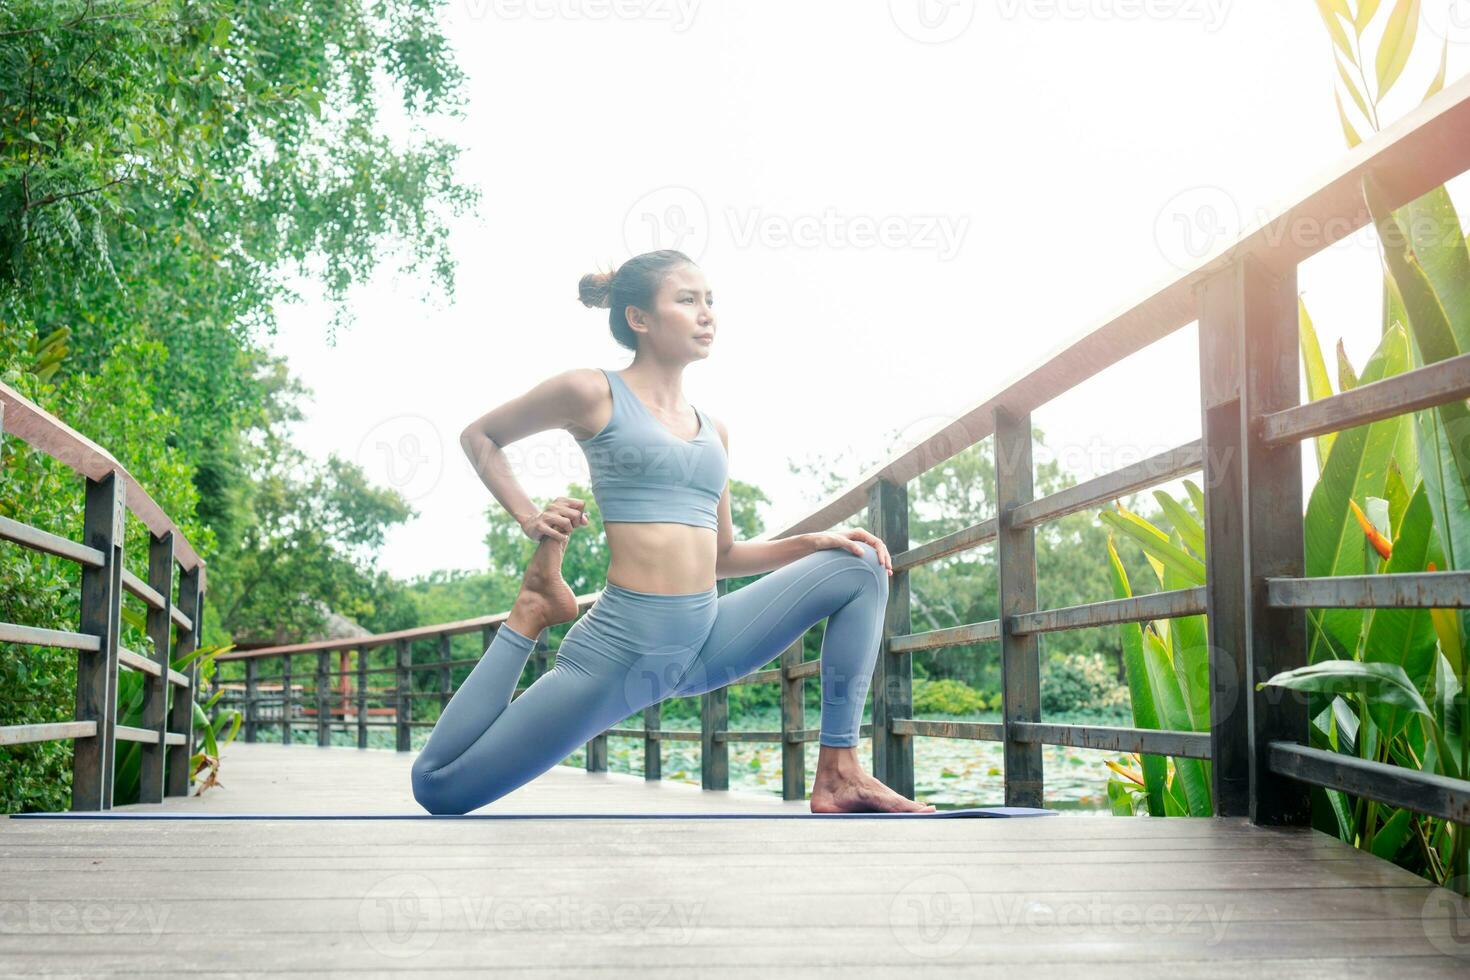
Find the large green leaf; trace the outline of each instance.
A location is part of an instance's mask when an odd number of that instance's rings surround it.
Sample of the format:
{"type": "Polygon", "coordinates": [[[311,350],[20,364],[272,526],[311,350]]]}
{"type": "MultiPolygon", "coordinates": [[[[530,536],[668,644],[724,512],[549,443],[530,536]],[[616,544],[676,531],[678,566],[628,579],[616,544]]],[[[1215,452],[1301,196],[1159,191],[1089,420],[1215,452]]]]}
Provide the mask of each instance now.
{"type": "MultiPolygon", "coordinates": [[[[1421,693],[1409,680],[1402,667],[1391,663],[1330,660],[1280,673],[1257,685],[1258,690],[1268,685],[1314,693],[1352,696],[1361,704],[1385,704],[1414,713],[1429,734],[1447,776],[1458,777],[1455,758],[1446,748],[1442,730],[1421,693]]],[[[1366,739],[1360,730],[1360,757],[1373,758],[1377,753],[1376,741],[1366,739]]]]}
{"type": "Polygon", "coordinates": [[[1380,4],[1380,0],[1359,0],[1357,15],[1353,19],[1355,31],[1360,35],[1376,13],[1380,4]]]}
{"type": "MultiPolygon", "coordinates": [[[[1419,360],[1426,366],[1470,351],[1470,254],[1461,224],[1446,191],[1441,187],[1393,213],[1384,208],[1382,191],[1372,179],[1364,177],[1364,194],[1381,239],[1390,285],[1408,320],[1419,360]]],[[[1416,413],[1419,465],[1447,568],[1458,570],[1470,569],[1470,409],[1463,398],[1434,409],[1416,413]]],[[[1447,630],[1439,622],[1440,632],[1458,634],[1444,637],[1447,649],[1463,650],[1465,615],[1455,616],[1459,629],[1447,630]]],[[[1465,659],[1461,653],[1459,667],[1465,670],[1465,659]]],[[[1444,620],[1444,614],[1435,614],[1431,619],[1444,620]]]]}
{"type": "MultiPolygon", "coordinates": [[[[1304,301],[1299,296],[1299,339],[1306,382],[1308,401],[1315,401],[1332,395],[1333,391],[1318,337],[1313,323],[1304,301]]],[[[1324,466],[1336,433],[1328,433],[1317,437],[1314,441],[1319,473],[1324,466]]]]}
{"type": "MultiPolygon", "coordinates": [[[[1427,609],[1385,608],[1370,612],[1363,657],[1365,661],[1391,663],[1402,667],[1410,682],[1422,691],[1430,681],[1436,655],[1436,638],[1432,621],[1427,609]]],[[[1405,513],[1385,571],[1389,573],[1423,572],[1429,562],[1434,535],[1432,516],[1427,495],[1422,482],[1414,494],[1405,513]]],[[[1391,738],[1406,720],[1390,708],[1374,705],[1374,722],[1391,738]]]]}
{"type": "Polygon", "coordinates": [[[1181,573],[1191,586],[1199,586],[1205,584],[1205,571],[1203,563],[1184,549],[1171,543],[1166,535],[1143,518],[1124,509],[1120,504],[1118,512],[1102,511],[1099,516],[1108,525],[1138,543],[1146,553],[1168,568],[1172,568],[1181,573]]]}
{"type": "MultiPolygon", "coordinates": [[[[1369,496],[1385,496],[1389,467],[1401,429],[1409,424],[1403,417],[1396,417],[1342,431],[1334,443],[1321,477],[1310,494],[1305,521],[1305,570],[1308,577],[1359,575],[1371,572],[1366,561],[1363,531],[1352,514],[1349,501],[1362,501],[1369,496]]],[[[1309,619],[1309,662],[1351,656],[1359,642],[1364,612],[1352,609],[1314,610],[1309,619]]],[[[1362,383],[1370,383],[1402,372],[1408,368],[1408,343],[1403,329],[1396,328],[1386,333],[1361,374],[1362,383]]]]}
{"type": "MultiPolygon", "coordinates": [[[[1209,731],[1210,723],[1208,636],[1205,617],[1196,615],[1165,620],[1176,678],[1184,694],[1190,728],[1195,731],[1209,731]]],[[[1167,570],[1163,587],[1169,591],[1184,588],[1188,585],[1176,571],[1167,570]]]]}
{"type": "MultiPolygon", "coordinates": [[[[1144,646],[1141,627],[1136,622],[1120,625],[1123,657],[1135,727],[1143,729],[1160,729],[1159,714],[1149,680],[1144,655],[1144,646]]],[[[1167,771],[1166,758],[1155,755],[1140,755],[1140,761],[1150,816],[1163,816],[1165,812],[1163,797],[1167,771]]],[[[1108,544],[1110,574],[1116,598],[1128,598],[1133,594],[1128,579],[1111,537],[1108,544]]]]}
{"type": "MultiPolygon", "coordinates": [[[[1173,659],[1157,632],[1146,628],[1143,632],[1144,646],[1144,660],[1150,686],[1154,694],[1160,721],[1166,729],[1177,731],[1191,731],[1193,727],[1174,667],[1173,659]]],[[[1178,757],[1173,759],[1177,780],[1182,790],[1189,816],[1210,816],[1212,811],[1209,785],[1200,760],[1178,757]]]]}
{"type": "Polygon", "coordinates": [[[1203,490],[1192,480],[1184,480],[1183,482],[1191,501],[1194,506],[1196,514],[1203,520],[1206,506],[1203,490]]]}
{"type": "Polygon", "coordinates": [[[1411,497],[1410,492],[1405,483],[1397,459],[1390,461],[1389,468],[1385,484],[1385,495],[1389,509],[1390,539],[1397,537],[1411,497]]]}
{"type": "Polygon", "coordinates": [[[1155,490],[1154,495],[1178,538],[1170,538],[1175,546],[1183,545],[1202,559],[1205,551],[1205,538],[1203,526],[1185,507],[1169,494],[1161,490],[1155,490]]]}
{"type": "Polygon", "coordinates": [[[1256,687],[1274,686],[1314,693],[1355,696],[1405,709],[1433,721],[1433,716],[1420,691],[1409,680],[1402,668],[1398,664],[1338,660],[1314,664],[1277,674],[1256,687]]]}
{"type": "Polygon", "coordinates": [[[1351,15],[1347,10],[1344,0],[1316,0],[1316,5],[1333,42],[1348,60],[1356,66],[1357,61],[1339,16],[1351,20],[1351,15]]]}
{"type": "Polygon", "coordinates": [[[1374,832],[1371,851],[1377,856],[1390,861],[1407,840],[1412,829],[1411,825],[1412,811],[1404,809],[1395,809],[1381,827],[1374,832]]]}
{"type": "Polygon", "coordinates": [[[1401,75],[1409,59],[1416,38],[1420,17],[1420,0],[1396,0],[1385,27],[1378,51],[1376,69],[1379,86],[1377,100],[1381,101],[1401,75]]]}

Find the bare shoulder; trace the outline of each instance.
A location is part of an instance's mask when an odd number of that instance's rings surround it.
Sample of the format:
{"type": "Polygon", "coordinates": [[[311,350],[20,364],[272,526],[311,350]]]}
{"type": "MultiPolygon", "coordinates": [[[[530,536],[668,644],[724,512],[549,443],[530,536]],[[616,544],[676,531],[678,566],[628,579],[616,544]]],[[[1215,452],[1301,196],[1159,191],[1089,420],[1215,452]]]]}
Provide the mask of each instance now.
{"type": "Polygon", "coordinates": [[[608,394],[608,383],[601,369],[593,367],[579,367],[568,369],[553,377],[567,392],[573,394],[589,405],[597,403],[598,399],[608,394]]]}

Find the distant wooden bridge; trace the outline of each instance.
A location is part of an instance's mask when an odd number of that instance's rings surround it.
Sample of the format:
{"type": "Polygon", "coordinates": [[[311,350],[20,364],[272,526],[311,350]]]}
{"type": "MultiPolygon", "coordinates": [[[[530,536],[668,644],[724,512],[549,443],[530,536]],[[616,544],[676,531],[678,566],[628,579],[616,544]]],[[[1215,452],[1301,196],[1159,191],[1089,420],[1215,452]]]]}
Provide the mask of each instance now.
{"type": "Polygon", "coordinates": [[[507,614],[369,637],[223,654],[220,661],[244,660],[245,741],[226,750],[222,789],[186,798],[196,678],[177,667],[193,648],[205,584],[202,562],[133,477],[104,451],[2,385],[0,427],[85,477],[87,508],[81,543],[2,517],[0,537],[82,565],[80,624],[75,632],[0,623],[0,642],[74,648],[79,662],[75,720],[0,729],[0,744],[63,738],[74,742],[73,810],[112,810],[112,759],[118,739],[145,745],[144,803],[114,813],[308,810],[341,820],[74,821],[10,818],[0,825],[0,949],[10,969],[116,970],[409,968],[722,973],[747,968],[946,973],[1065,967],[1103,977],[1163,968],[1180,977],[1268,969],[1315,974],[1464,974],[1470,952],[1470,906],[1449,891],[1308,829],[1313,785],[1439,817],[1470,833],[1470,782],[1311,748],[1305,701],[1257,692],[1255,683],[1304,663],[1307,608],[1470,608],[1470,571],[1328,579],[1304,578],[1300,441],[1470,397],[1470,353],[1301,406],[1295,270],[1302,261],[1367,225],[1362,182],[1371,175],[1389,208],[1403,205],[1470,168],[1470,80],[1461,81],[1363,145],[1278,215],[1108,320],[773,536],[828,529],[861,513],[895,556],[883,647],[872,687],[873,770],[894,789],[912,796],[914,737],[977,739],[1004,743],[1006,804],[1042,806],[1044,744],[1209,760],[1216,818],[1195,820],[858,818],[740,819],[805,807],[803,682],[819,670],[796,646],[742,683],[779,684],[783,709],[779,731],[730,731],[725,690],[704,695],[698,730],[664,730],[655,706],[639,728],[612,728],[589,743],[585,773],[558,768],[483,813],[541,812],[539,820],[356,820],[354,814],[406,810],[414,702],[449,698],[452,670],[472,664],[507,614]],[[1201,439],[1039,500],[1034,497],[1030,412],[1190,322],[1200,327],[1201,439]],[[1209,732],[1066,726],[1041,718],[1038,637],[1042,633],[1208,613],[1212,717],[1209,732]],[[1207,586],[1069,608],[1038,609],[1034,531],[1040,524],[1197,471],[1204,475],[1207,586]],[[1004,721],[967,724],[913,718],[910,654],[996,641],[1003,669],[1004,721]],[[997,515],[931,542],[909,541],[907,483],[989,436],[995,445],[997,515]],[[983,544],[997,548],[1000,619],[912,634],[909,572],[983,544]],[[331,708],[348,680],[358,747],[374,725],[391,726],[399,752],[252,744],[264,725],[315,727],[320,746],[348,719],[331,708]],[[728,791],[728,745],[742,739],[781,745],[785,801],[728,791]],[[658,749],[668,739],[700,743],[702,791],[661,782],[658,749]],[[143,726],[116,723],[118,670],[147,674],[150,694],[143,726]],[[119,609],[127,594],[146,606],[152,657],[119,647],[119,609]],[[121,566],[124,505],[152,534],[146,577],[121,566]],[[647,761],[643,778],[607,774],[607,738],[641,739],[647,761]],[[316,715],[298,719],[293,691],[309,676],[316,715]],[[157,930],[119,921],[125,909],[167,918],[157,930]],[[618,820],[617,810],[688,814],[671,820],[618,820]],[[475,656],[456,658],[453,639],[472,636],[475,656]],[[606,814],[595,821],[550,819],[573,810],[606,814]],[[113,931],[81,927],[89,911],[113,931]],[[375,669],[372,650],[392,651],[375,669]]]}

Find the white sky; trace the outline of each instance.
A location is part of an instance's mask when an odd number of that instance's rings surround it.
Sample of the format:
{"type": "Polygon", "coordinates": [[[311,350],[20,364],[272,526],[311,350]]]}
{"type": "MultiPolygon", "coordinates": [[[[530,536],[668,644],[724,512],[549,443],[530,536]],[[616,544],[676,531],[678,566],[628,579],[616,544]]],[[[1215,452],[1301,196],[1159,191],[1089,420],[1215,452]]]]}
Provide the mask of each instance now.
{"type": "MultiPolygon", "coordinates": [[[[436,128],[465,147],[460,176],[482,187],[481,218],[455,226],[459,288],[455,304],[425,303],[422,283],[386,274],[352,294],[356,323],[328,345],[325,307],[314,301],[284,308],[274,346],[316,395],[296,440],[317,459],[335,450],[408,497],[421,516],[392,534],[381,561],[395,575],[485,566],[483,509],[495,503],[458,447],[458,431],[488,409],[571,366],[623,368],[632,357],[610,339],[605,314],[574,301],[580,275],[654,247],[679,247],[698,258],[715,291],[719,333],[710,357],[685,373],[686,396],[730,427],[732,477],[758,484],[773,498],[766,526],[779,526],[812,508],[819,490],[788,473],[788,461],[847,452],[854,478],[898,429],[915,436],[964,409],[1060,344],[1189,264],[1186,225],[1205,246],[1210,215],[1249,220],[1304,188],[1346,151],[1333,104],[1330,44],[1312,3],[1271,0],[882,0],[767,3],[708,0],[451,0],[445,22],[469,77],[467,118],[436,128]]],[[[1190,327],[1036,413],[1035,420],[1081,478],[1199,436],[1194,328],[1190,327]]],[[[1339,336],[1360,368],[1379,332],[1377,251],[1362,235],[1304,264],[1300,281],[1328,354],[1339,336]]],[[[541,504],[587,478],[586,462],[569,435],[557,429],[509,446],[524,487],[541,504]]],[[[1446,15],[1428,0],[1426,37],[1388,106],[1395,118],[1427,88],[1446,15]]],[[[1470,60],[1470,15],[1455,7],[1450,79],[1470,60]]]]}

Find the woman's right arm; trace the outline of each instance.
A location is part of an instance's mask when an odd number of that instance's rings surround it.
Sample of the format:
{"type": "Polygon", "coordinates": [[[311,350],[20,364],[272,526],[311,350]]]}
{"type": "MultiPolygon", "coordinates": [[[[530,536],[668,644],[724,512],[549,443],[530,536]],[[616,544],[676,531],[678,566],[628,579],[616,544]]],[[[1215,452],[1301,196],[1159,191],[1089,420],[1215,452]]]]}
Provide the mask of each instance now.
{"type": "Polygon", "coordinates": [[[546,534],[565,541],[576,526],[586,523],[585,502],[569,497],[559,497],[543,511],[538,509],[515,476],[502,448],[524,437],[553,428],[581,425],[583,417],[593,408],[600,393],[585,370],[573,369],[553,376],[475,420],[461,432],[460,443],[478,475],[496,499],[534,541],[546,534]]]}

